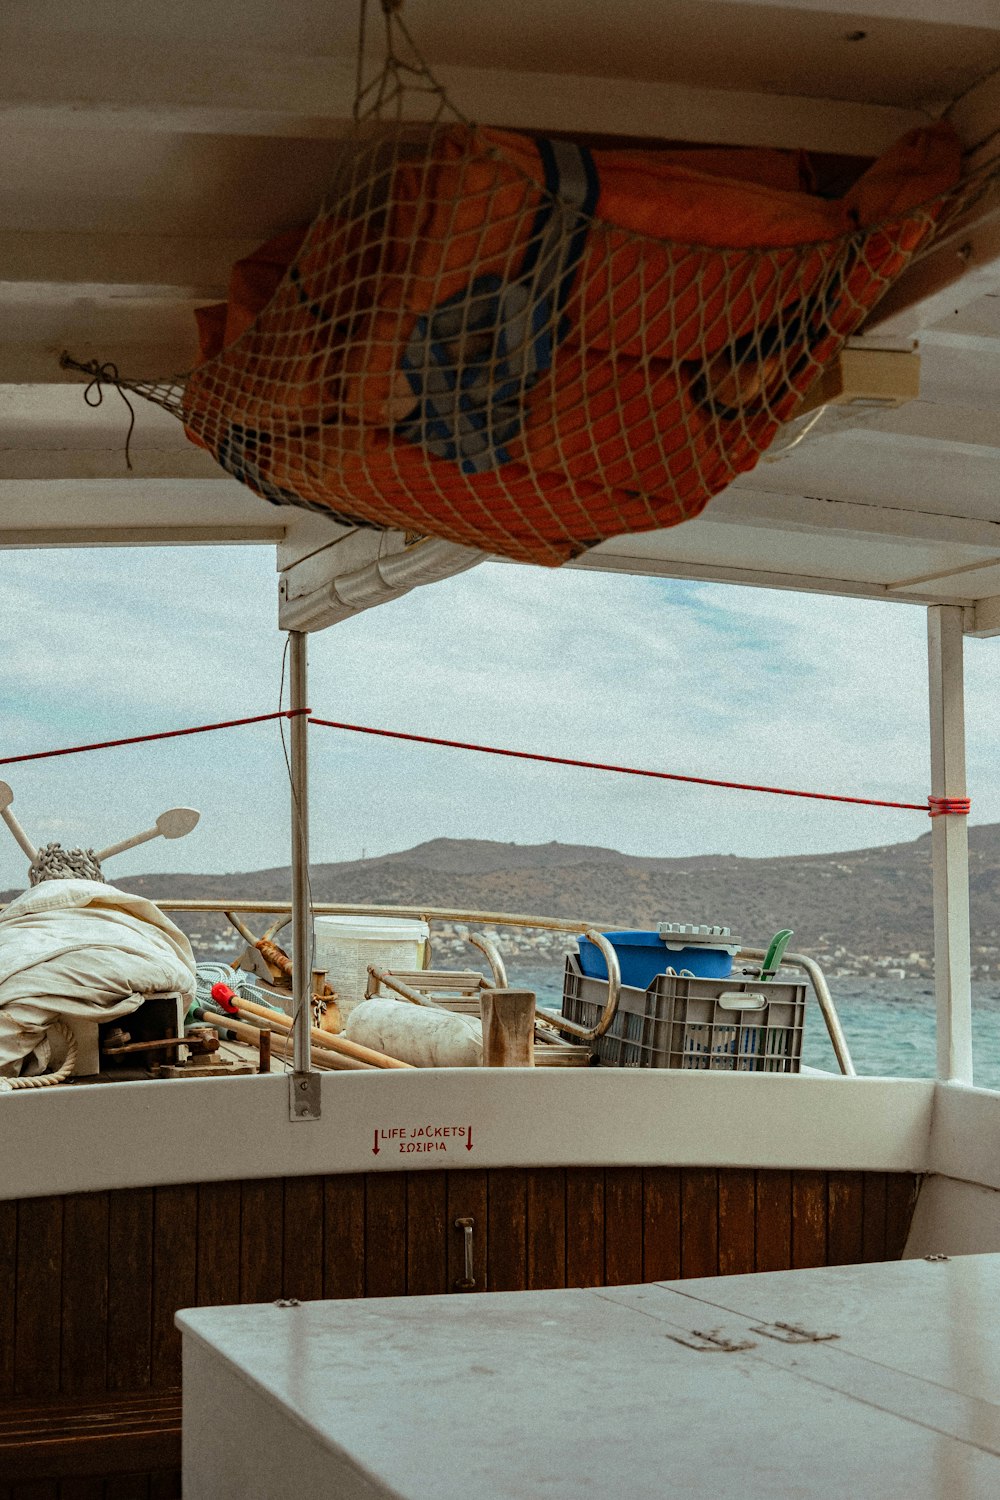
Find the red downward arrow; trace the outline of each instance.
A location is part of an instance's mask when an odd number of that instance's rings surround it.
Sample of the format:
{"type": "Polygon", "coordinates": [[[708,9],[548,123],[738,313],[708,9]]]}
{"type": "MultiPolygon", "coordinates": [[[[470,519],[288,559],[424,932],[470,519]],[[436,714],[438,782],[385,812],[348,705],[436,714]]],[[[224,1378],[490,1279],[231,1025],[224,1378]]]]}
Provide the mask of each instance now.
{"type": "Polygon", "coordinates": [[[379,1154],[378,1135],[378,1131],[376,1127],[374,1134],[373,1154],[379,1154]]]}
{"type": "Polygon", "coordinates": [[[466,1145],[466,1151],[473,1149],[472,1132],[471,1124],[468,1128],[468,1135],[466,1145]]]}

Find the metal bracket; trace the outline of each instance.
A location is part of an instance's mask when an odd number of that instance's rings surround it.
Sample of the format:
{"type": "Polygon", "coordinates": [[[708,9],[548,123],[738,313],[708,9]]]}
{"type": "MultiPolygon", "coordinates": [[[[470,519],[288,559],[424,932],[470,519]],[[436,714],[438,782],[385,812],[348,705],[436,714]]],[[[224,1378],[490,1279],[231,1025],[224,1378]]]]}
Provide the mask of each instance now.
{"type": "Polygon", "coordinates": [[[751,1332],[788,1344],[818,1343],[838,1339],[840,1335],[833,1333],[824,1335],[806,1329],[798,1325],[781,1322],[752,1327],[751,1332]]]}
{"type": "Polygon", "coordinates": [[[689,1337],[679,1335],[667,1334],[668,1338],[698,1352],[723,1352],[730,1353],[755,1348],[755,1342],[748,1340],[731,1340],[716,1329],[707,1331],[692,1330],[689,1337]]]}
{"type": "Polygon", "coordinates": [[[318,1120],[321,1115],[321,1078],[319,1072],[296,1072],[291,1075],[289,1081],[289,1117],[292,1122],[299,1121],[318,1120]]]}

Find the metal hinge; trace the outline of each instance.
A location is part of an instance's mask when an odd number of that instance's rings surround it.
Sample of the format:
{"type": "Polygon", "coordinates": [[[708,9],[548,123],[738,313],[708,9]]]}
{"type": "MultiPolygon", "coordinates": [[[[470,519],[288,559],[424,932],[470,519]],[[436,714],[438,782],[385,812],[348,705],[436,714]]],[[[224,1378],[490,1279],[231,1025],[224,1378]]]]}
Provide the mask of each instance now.
{"type": "Polygon", "coordinates": [[[821,1334],[797,1325],[781,1322],[752,1327],[751,1331],[781,1342],[789,1344],[816,1343],[838,1339],[839,1335],[835,1333],[821,1334]]]}
{"type": "Polygon", "coordinates": [[[757,1347],[753,1341],[745,1340],[740,1341],[729,1339],[717,1329],[706,1331],[692,1330],[689,1336],[667,1335],[670,1339],[698,1352],[736,1352],[757,1347]]]}

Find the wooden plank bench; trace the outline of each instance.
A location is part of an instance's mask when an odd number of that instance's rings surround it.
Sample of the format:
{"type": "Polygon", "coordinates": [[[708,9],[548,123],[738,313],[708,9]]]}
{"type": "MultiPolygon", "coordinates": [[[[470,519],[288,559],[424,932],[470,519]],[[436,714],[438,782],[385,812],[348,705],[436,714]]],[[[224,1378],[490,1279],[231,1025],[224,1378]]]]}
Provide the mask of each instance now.
{"type": "Polygon", "coordinates": [[[0,1407],[0,1498],[6,1495],[6,1485],[33,1480],[58,1480],[91,1476],[144,1475],[178,1473],[181,1460],[181,1390],[175,1389],[108,1394],[83,1400],[56,1399],[10,1403],[0,1407]]]}

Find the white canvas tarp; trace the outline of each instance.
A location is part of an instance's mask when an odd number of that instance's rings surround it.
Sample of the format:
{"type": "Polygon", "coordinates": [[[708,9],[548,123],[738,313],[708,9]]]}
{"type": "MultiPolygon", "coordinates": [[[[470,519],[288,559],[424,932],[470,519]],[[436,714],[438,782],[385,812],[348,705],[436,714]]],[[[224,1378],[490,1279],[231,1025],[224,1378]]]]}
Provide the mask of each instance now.
{"type": "Polygon", "coordinates": [[[27,1071],[36,1071],[48,1061],[47,1027],[55,1020],[69,1018],[116,1019],[136,1009],[147,995],[178,993],[190,1002],[195,994],[195,962],[187,937],[151,902],[104,884],[80,879],[46,881],[16,898],[0,915],[0,1075],[15,1076],[32,1053],[27,1071]]]}

